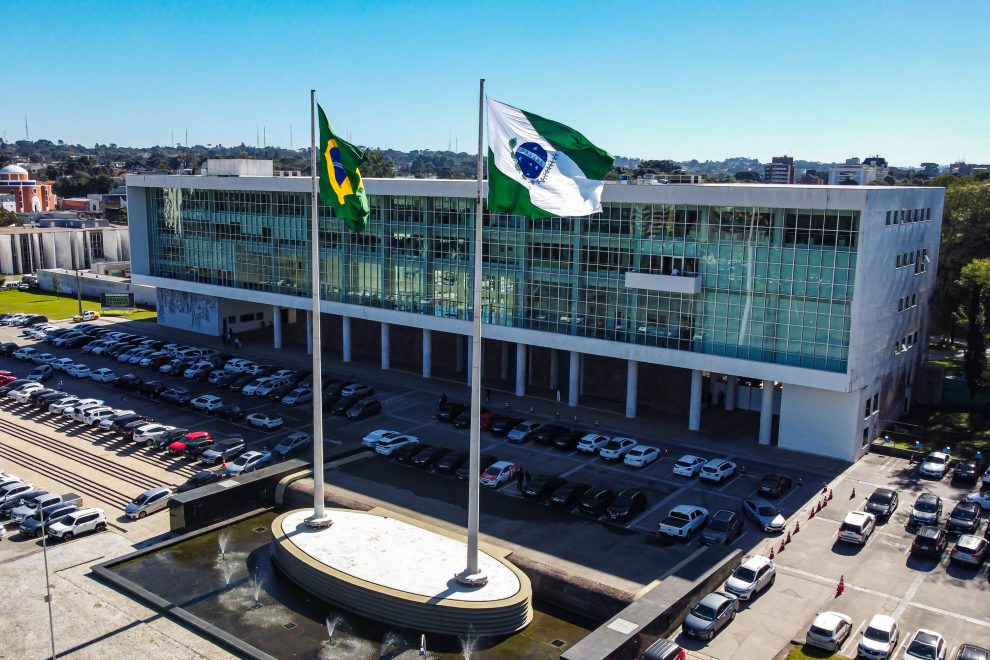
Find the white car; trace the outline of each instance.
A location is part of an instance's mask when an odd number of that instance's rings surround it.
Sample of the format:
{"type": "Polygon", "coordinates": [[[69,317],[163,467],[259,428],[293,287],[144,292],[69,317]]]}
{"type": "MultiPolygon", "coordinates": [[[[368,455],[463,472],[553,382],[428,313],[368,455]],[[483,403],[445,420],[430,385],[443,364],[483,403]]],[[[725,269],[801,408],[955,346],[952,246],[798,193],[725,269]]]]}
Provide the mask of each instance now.
{"type": "Polygon", "coordinates": [[[133,442],[149,444],[160,437],[167,431],[171,430],[176,427],[154,423],[148,423],[135,429],[132,436],[133,442]]]}
{"type": "Polygon", "coordinates": [[[67,397],[56,402],[50,405],[48,411],[51,414],[61,416],[66,409],[70,409],[81,400],[77,397],[67,396],[67,397]]]}
{"type": "Polygon", "coordinates": [[[269,430],[279,429],[284,424],[284,420],[280,417],[276,415],[265,413],[251,413],[245,417],[245,421],[249,424],[258,428],[263,428],[269,430]]]}
{"type": "Polygon", "coordinates": [[[707,462],[707,459],[689,454],[681,456],[675,463],[673,469],[673,474],[688,477],[692,477],[699,473],[707,462]]]}
{"type": "Polygon", "coordinates": [[[246,396],[253,396],[257,394],[259,389],[265,385],[271,379],[268,377],[264,377],[262,378],[258,378],[243,386],[241,393],[246,396]]]}
{"type": "Polygon", "coordinates": [[[79,363],[75,363],[65,371],[69,375],[78,378],[88,378],[92,372],[91,368],[84,364],[79,363]]]}
{"type": "Polygon", "coordinates": [[[521,470],[520,465],[507,461],[498,461],[485,470],[481,475],[480,480],[481,485],[492,488],[496,488],[501,484],[515,478],[517,473],[521,470]]]}
{"type": "Polygon", "coordinates": [[[378,429],[367,434],[362,440],[362,445],[366,447],[373,448],[379,443],[384,440],[395,438],[403,434],[397,431],[382,429],[378,429]]]}
{"type": "Polygon", "coordinates": [[[90,378],[95,381],[105,383],[117,380],[117,376],[114,371],[108,368],[101,368],[94,371],[90,374],[90,378]]]}
{"type": "Polygon", "coordinates": [[[838,536],[839,540],[865,545],[869,539],[875,528],[876,523],[876,519],[874,515],[863,511],[855,510],[847,513],[839,529],[838,536]]]}
{"type": "Polygon", "coordinates": [[[282,387],[289,384],[289,380],[272,377],[255,389],[254,396],[268,396],[277,388],[282,387]]]}
{"type": "Polygon", "coordinates": [[[806,633],[806,644],[834,652],[839,650],[852,631],[852,621],[850,617],[842,613],[831,611],[826,611],[818,614],[806,633]]]}
{"type": "Polygon", "coordinates": [[[947,649],[946,643],[944,637],[938,633],[930,630],[923,629],[919,629],[908,644],[903,657],[906,660],[945,660],[947,649]]]}
{"type": "Polygon", "coordinates": [[[101,509],[89,508],[75,512],[51,524],[48,530],[48,537],[68,540],[83,533],[94,531],[99,532],[104,531],[107,525],[105,515],[101,509]]]}
{"type": "Polygon", "coordinates": [[[776,569],[774,563],[768,557],[756,555],[751,557],[735,569],[725,583],[725,590],[743,600],[748,600],[769,588],[775,583],[776,569]]]}
{"type": "Polygon", "coordinates": [[[95,399],[87,399],[79,402],[71,408],[63,411],[63,417],[70,418],[76,421],[82,422],[84,414],[91,409],[96,408],[103,407],[105,403],[101,400],[95,399]]]}
{"type": "Polygon", "coordinates": [[[732,477],[735,473],[736,467],[735,463],[723,458],[710,460],[702,466],[699,476],[700,480],[712,481],[716,483],[720,483],[726,479],[732,477]]]}
{"type": "Polygon", "coordinates": [[[620,460],[625,454],[638,445],[637,441],[631,438],[623,437],[614,437],[599,449],[599,456],[605,460],[620,460]]]}
{"type": "Polygon", "coordinates": [[[415,436],[405,435],[398,435],[393,437],[385,438],[375,444],[375,450],[378,454],[385,455],[390,455],[403,446],[414,443],[418,444],[419,440],[415,436]]]}
{"type": "Polygon", "coordinates": [[[270,463],[272,455],[269,451],[250,451],[242,454],[224,469],[224,476],[229,477],[248,472],[264,467],[270,463]]]}
{"type": "Polygon", "coordinates": [[[115,414],[114,409],[106,406],[97,406],[97,407],[86,409],[81,417],[81,421],[91,426],[96,424],[103,419],[111,416],[115,414]]]}
{"type": "Polygon", "coordinates": [[[532,433],[540,429],[543,425],[542,423],[534,420],[526,420],[516,425],[506,436],[509,441],[514,442],[521,442],[528,438],[532,433]]]}
{"type": "Polygon", "coordinates": [[[58,371],[64,371],[70,367],[74,364],[74,360],[65,356],[64,358],[60,358],[51,363],[52,368],[58,371]]]}
{"type": "Polygon", "coordinates": [[[51,353],[43,353],[34,356],[31,361],[36,364],[47,365],[59,358],[51,353]]]}
{"type": "Polygon", "coordinates": [[[577,451],[585,453],[595,454],[598,450],[611,440],[609,436],[593,433],[588,433],[579,440],[576,446],[577,451]]]}
{"type": "Polygon", "coordinates": [[[659,459],[661,454],[659,448],[647,445],[639,444],[628,451],[623,458],[623,463],[630,466],[643,468],[659,459]]]}
{"type": "Polygon", "coordinates": [[[34,382],[22,386],[8,393],[8,398],[12,398],[19,403],[26,403],[30,394],[35,391],[41,389],[45,389],[44,385],[38,382],[34,382]]]}
{"type": "Polygon", "coordinates": [[[969,502],[978,504],[984,510],[990,509],[990,490],[984,490],[982,491],[973,491],[966,496],[966,501],[969,502]]]}
{"type": "Polygon", "coordinates": [[[879,614],[873,616],[863,633],[858,646],[859,655],[875,660],[885,660],[889,658],[898,645],[900,630],[895,620],[890,616],[879,614]]]}
{"type": "Polygon", "coordinates": [[[308,433],[297,431],[290,434],[273,447],[272,453],[282,459],[295,452],[300,451],[312,444],[312,437],[308,433]]]}
{"type": "Polygon", "coordinates": [[[143,518],[150,513],[167,508],[169,500],[175,495],[175,489],[171,486],[158,486],[147,490],[126,505],[124,512],[127,517],[133,519],[139,519],[143,518]]]}
{"type": "Polygon", "coordinates": [[[28,346],[25,347],[22,347],[14,351],[12,355],[15,358],[22,360],[29,360],[39,353],[35,348],[28,346]]]}
{"type": "Polygon", "coordinates": [[[935,478],[941,479],[947,471],[951,457],[948,453],[933,451],[928,454],[921,462],[918,468],[918,472],[923,475],[935,478]]]}
{"type": "Polygon", "coordinates": [[[227,362],[224,366],[225,371],[236,373],[243,373],[246,367],[253,364],[251,361],[243,358],[236,358],[227,362]]]}
{"type": "Polygon", "coordinates": [[[207,412],[213,412],[219,409],[224,405],[220,397],[212,394],[207,394],[193,398],[189,403],[195,408],[207,412]]]}

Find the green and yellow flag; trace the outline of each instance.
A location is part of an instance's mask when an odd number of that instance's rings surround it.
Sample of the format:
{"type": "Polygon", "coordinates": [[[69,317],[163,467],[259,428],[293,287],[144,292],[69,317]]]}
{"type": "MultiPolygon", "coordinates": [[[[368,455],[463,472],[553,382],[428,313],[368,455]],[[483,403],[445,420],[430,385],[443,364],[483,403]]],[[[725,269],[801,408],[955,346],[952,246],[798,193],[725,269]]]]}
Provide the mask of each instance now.
{"type": "Polygon", "coordinates": [[[335,215],[343,219],[352,231],[360,233],[366,228],[370,209],[359,168],[366,158],[364,152],[335,135],[322,108],[318,106],[320,133],[320,152],[319,156],[320,168],[320,196],[323,202],[334,209],[335,215]]]}

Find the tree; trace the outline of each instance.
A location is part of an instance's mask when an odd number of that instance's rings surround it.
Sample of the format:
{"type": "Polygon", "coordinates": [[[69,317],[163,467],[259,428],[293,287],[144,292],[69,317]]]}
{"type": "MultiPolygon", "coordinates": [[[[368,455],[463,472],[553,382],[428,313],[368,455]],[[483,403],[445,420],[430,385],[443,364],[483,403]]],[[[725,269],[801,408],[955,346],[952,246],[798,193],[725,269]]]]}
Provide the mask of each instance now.
{"type": "Polygon", "coordinates": [[[758,172],[745,170],[734,173],[735,180],[739,182],[758,182],[762,180],[758,172]]]}
{"type": "Polygon", "coordinates": [[[972,179],[960,179],[946,189],[938,268],[935,285],[933,321],[936,329],[954,334],[955,312],[969,301],[967,286],[960,283],[963,268],[972,261],[990,256],[990,182],[978,182],[972,179]]]}
{"type": "Polygon", "coordinates": [[[61,274],[55,272],[52,277],[52,281],[53,293],[57,296],[62,293],[62,285],[61,274]]]}
{"type": "Polygon", "coordinates": [[[681,167],[671,160],[667,159],[662,160],[648,160],[642,161],[639,165],[632,173],[637,177],[641,177],[647,174],[682,173],[681,167]]]}
{"type": "Polygon", "coordinates": [[[383,152],[377,149],[370,149],[366,151],[366,159],[360,168],[363,177],[376,178],[390,178],[395,176],[395,165],[383,152]]]}
{"type": "Polygon", "coordinates": [[[883,179],[883,183],[887,185],[891,186],[896,184],[896,179],[893,175],[887,174],[883,179]]]}
{"type": "Polygon", "coordinates": [[[976,392],[982,383],[982,378],[987,364],[984,331],[986,318],[984,312],[984,295],[990,288],[990,259],[984,258],[974,260],[963,267],[959,284],[968,288],[969,300],[966,308],[967,334],[967,343],[964,355],[964,372],[971,396],[975,396],[976,392]]]}
{"type": "Polygon", "coordinates": [[[7,226],[19,226],[23,224],[23,220],[15,212],[0,208],[0,226],[6,227],[7,226]]]}

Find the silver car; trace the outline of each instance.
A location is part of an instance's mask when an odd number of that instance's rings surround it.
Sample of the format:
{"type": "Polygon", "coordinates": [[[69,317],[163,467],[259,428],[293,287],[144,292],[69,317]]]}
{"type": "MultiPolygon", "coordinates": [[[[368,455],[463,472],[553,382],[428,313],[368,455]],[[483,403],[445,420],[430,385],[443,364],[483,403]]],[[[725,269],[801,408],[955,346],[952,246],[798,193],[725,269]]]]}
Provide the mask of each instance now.
{"type": "Polygon", "coordinates": [[[174,495],[174,489],[170,486],[159,486],[150,489],[141,494],[125,507],[125,515],[132,519],[138,519],[143,518],[150,513],[166,508],[168,500],[174,495]]]}
{"type": "Polygon", "coordinates": [[[743,510],[764,532],[781,532],[787,522],[776,506],[765,500],[757,498],[743,500],[743,510]]]}
{"type": "Polygon", "coordinates": [[[712,639],[719,630],[730,623],[734,619],[739,606],[738,599],[733,595],[722,592],[713,592],[706,596],[690,610],[682,625],[686,634],[704,639],[712,639]]]}

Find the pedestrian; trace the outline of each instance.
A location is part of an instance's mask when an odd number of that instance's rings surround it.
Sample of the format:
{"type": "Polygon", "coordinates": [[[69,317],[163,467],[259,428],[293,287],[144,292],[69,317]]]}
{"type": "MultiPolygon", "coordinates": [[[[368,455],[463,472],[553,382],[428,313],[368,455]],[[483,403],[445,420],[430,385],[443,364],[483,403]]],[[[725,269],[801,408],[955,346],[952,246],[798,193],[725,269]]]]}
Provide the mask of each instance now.
{"type": "Polygon", "coordinates": [[[490,387],[486,387],[484,392],[485,396],[485,405],[489,404],[491,395],[491,389],[490,387]]]}
{"type": "Polygon", "coordinates": [[[531,473],[527,470],[524,471],[525,481],[527,481],[527,482],[531,480],[531,473]]]}
{"type": "Polygon", "coordinates": [[[561,393],[559,389],[556,389],[555,395],[556,399],[556,402],[559,403],[561,402],[561,393]]]}
{"type": "Polygon", "coordinates": [[[64,384],[62,380],[59,380],[57,385],[57,389],[60,391],[63,391],[64,384]]]}
{"type": "Polygon", "coordinates": [[[439,401],[439,407],[442,407],[441,408],[445,406],[448,400],[448,398],[446,394],[442,394],[439,401]]]}
{"type": "Polygon", "coordinates": [[[517,491],[522,492],[523,488],[523,482],[524,476],[522,470],[516,472],[517,491]]]}
{"type": "Polygon", "coordinates": [[[235,340],[235,345],[238,350],[242,349],[242,344],[241,340],[238,336],[235,340]]]}

